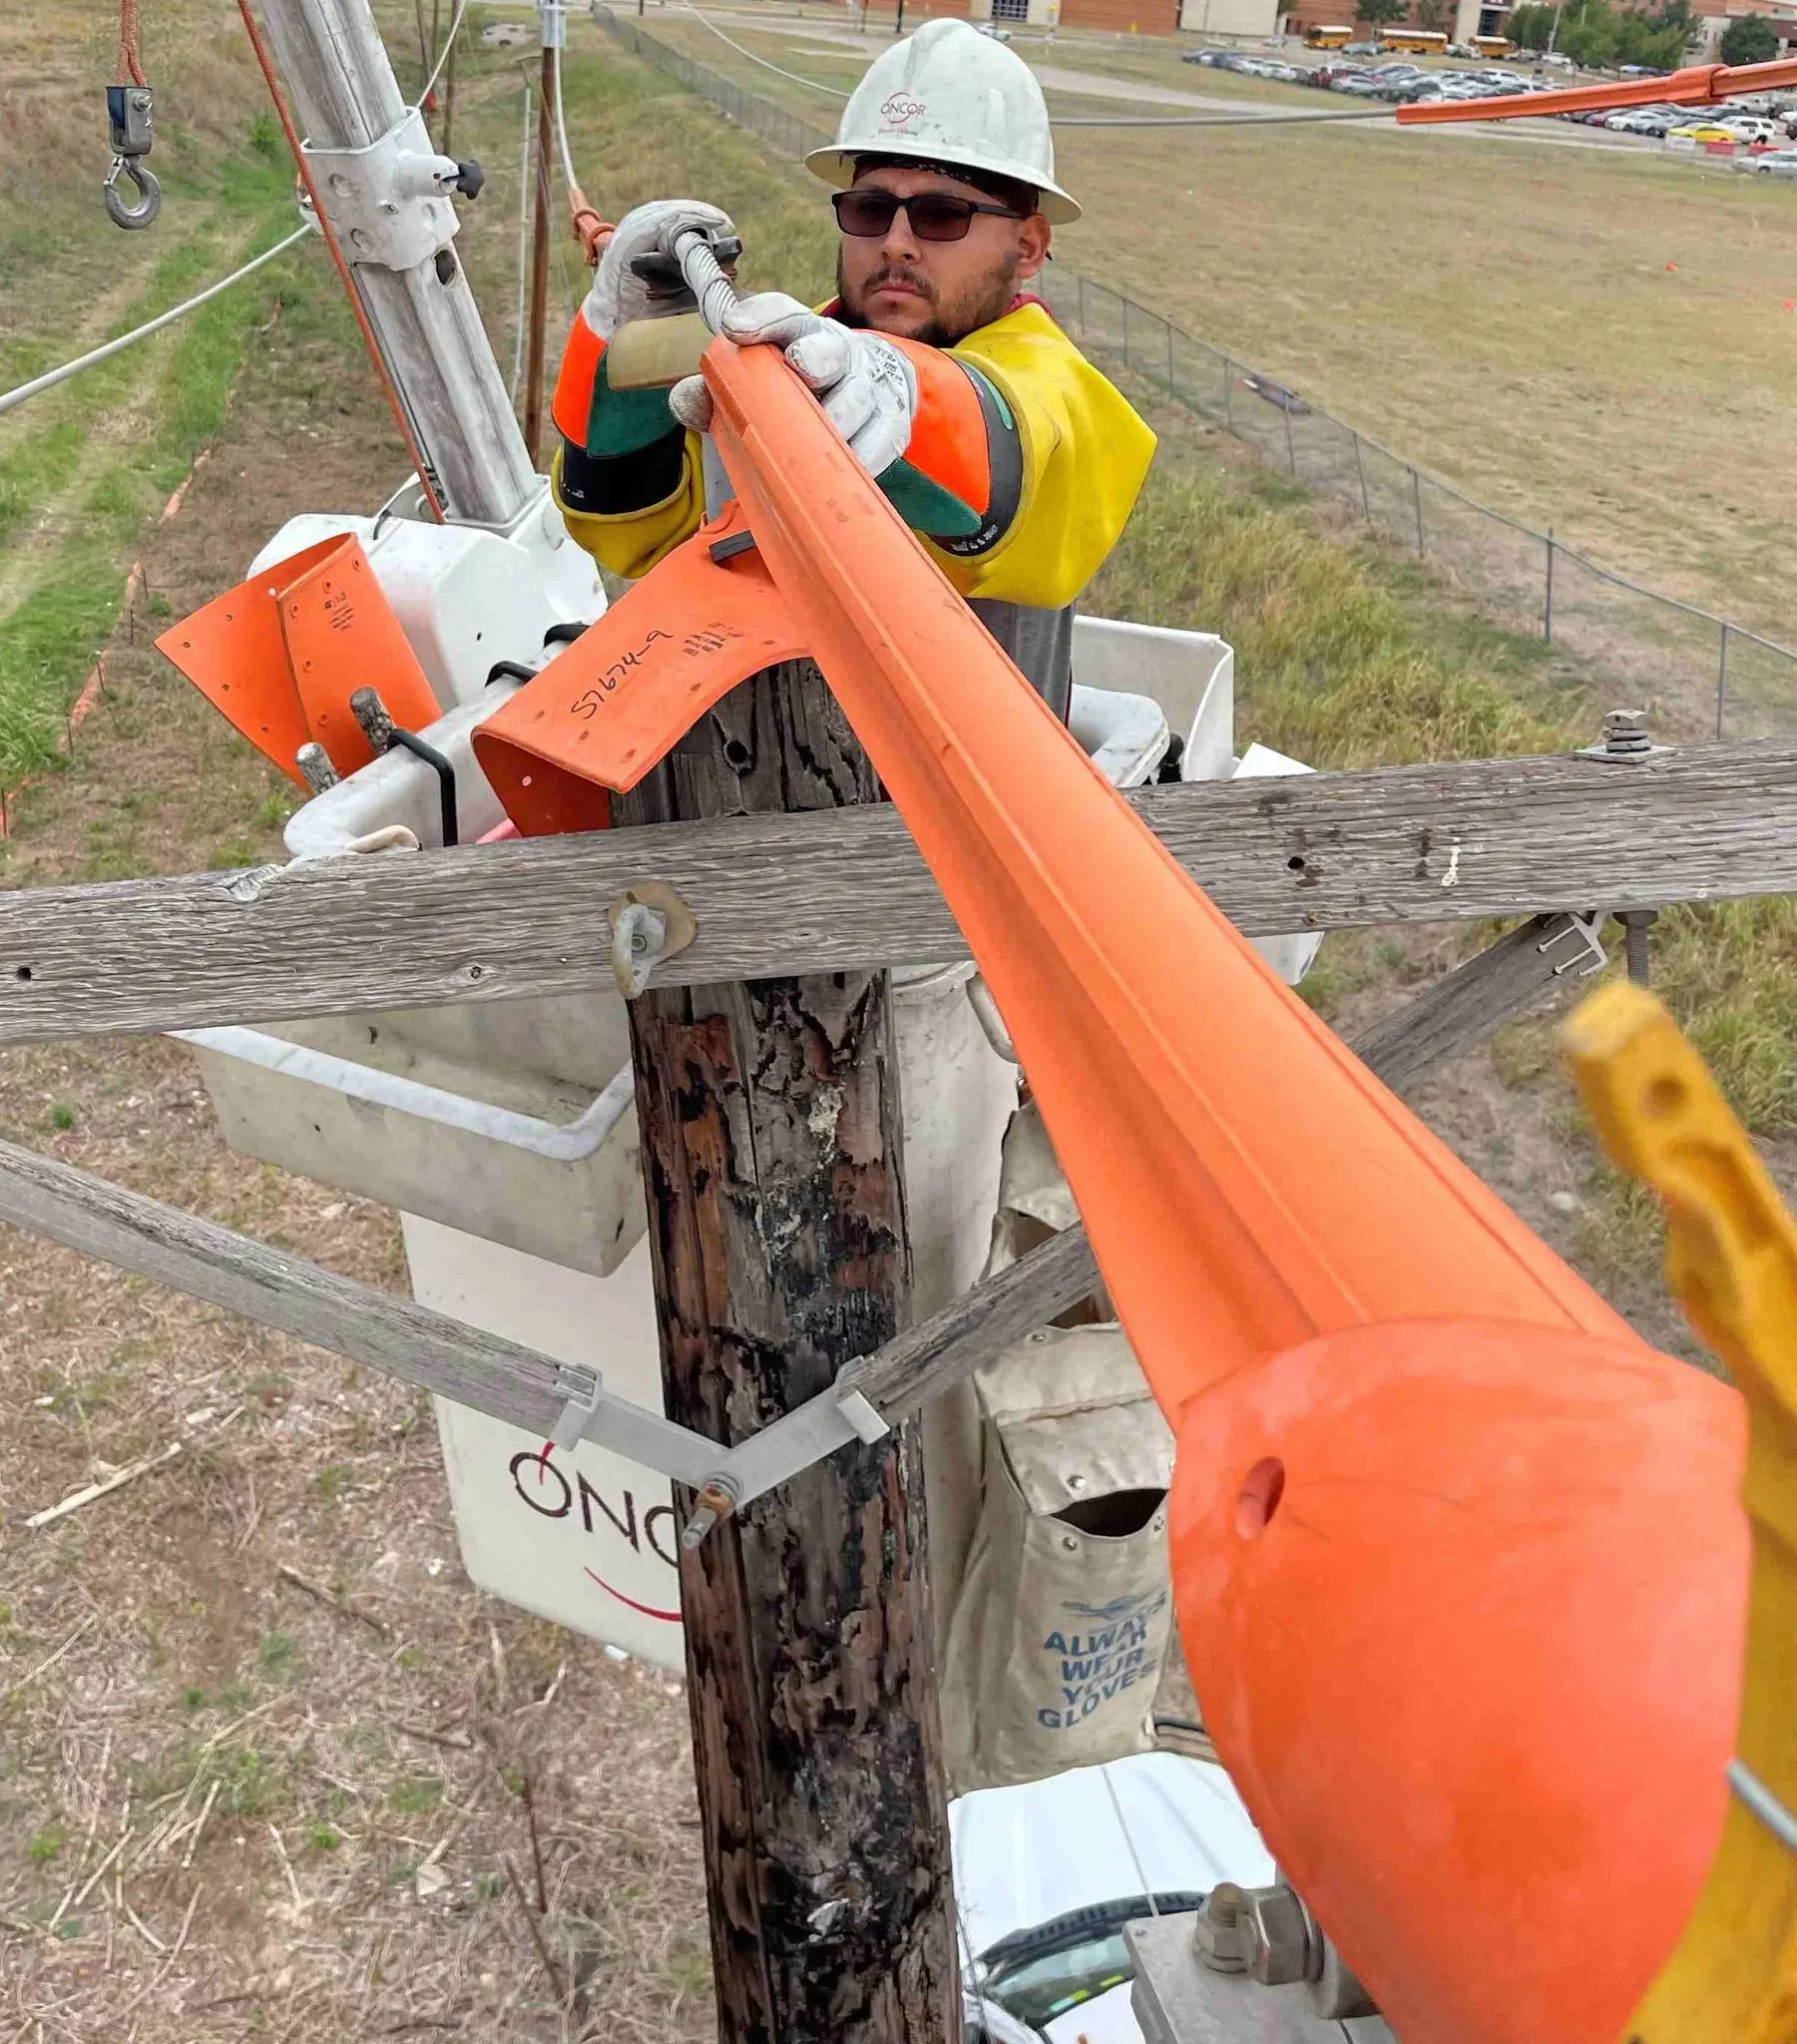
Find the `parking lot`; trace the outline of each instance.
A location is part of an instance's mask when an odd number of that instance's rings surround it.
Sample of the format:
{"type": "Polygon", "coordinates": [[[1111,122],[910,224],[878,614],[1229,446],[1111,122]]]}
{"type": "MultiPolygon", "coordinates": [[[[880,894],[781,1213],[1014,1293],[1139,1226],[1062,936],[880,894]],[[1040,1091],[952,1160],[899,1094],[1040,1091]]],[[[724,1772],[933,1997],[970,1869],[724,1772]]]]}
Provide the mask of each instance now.
{"type": "MultiPolygon", "coordinates": [[[[1449,106],[1497,98],[1527,100],[1575,86],[1614,82],[1580,74],[1565,63],[1500,61],[1473,67],[1387,56],[1368,44],[1341,51],[1260,52],[1207,48],[1183,52],[1183,62],[1209,71],[1280,85],[1299,85],[1368,104],[1449,106]]],[[[1578,132],[1564,139],[1624,148],[1663,148],[1672,155],[1728,156],[1742,170],[1776,176],[1797,174],[1797,95],[1766,95],[1697,108],[1658,101],[1619,110],[1563,113],[1548,117],[1578,132]]],[[[1488,132],[1545,138],[1540,130],[1494,129],[1488,132]]]]}

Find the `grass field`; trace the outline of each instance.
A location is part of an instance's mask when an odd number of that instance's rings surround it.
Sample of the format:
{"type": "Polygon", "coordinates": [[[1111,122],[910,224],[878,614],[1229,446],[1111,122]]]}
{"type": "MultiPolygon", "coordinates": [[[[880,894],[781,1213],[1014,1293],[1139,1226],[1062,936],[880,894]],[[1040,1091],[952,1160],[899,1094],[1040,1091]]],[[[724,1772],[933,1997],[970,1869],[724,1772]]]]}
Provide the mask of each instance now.
{"type": "MultiPolygon", "coordinates": [[[[1706,164],[1579,146],[1563,124],[1528,124],[1541,140],[1457,130],[1394,131],[1356,123],[1335,129],[1063,131],[1057,161],[1089,214],[1057,239],[1072,261],[1306,395],[1482,500],[1541,526],[1622,572],[1790,643],[1797,624],[1782,561],[1790,482],[1769,438],[1797,402],[1797,191],[1706,164]]],[[[1126,78],[1200,96],[1338,109],[1330,96],[1216,74],[1117,39],[1068,36],[1016,44],[1030,62],[1126,78]]],[[[650,8],[651,31],[762,95],[828,126],[834,103],[750,66],[691,18],[650,8]]],[[[751,8],[718,17],[748,46],[795,71],[839,86],[851,81],[862,58],[804,24],[756,34],[751,8]]],[[[1130,109],[1051,89],[1057,111],[1119,115],[1130,109]]]]}

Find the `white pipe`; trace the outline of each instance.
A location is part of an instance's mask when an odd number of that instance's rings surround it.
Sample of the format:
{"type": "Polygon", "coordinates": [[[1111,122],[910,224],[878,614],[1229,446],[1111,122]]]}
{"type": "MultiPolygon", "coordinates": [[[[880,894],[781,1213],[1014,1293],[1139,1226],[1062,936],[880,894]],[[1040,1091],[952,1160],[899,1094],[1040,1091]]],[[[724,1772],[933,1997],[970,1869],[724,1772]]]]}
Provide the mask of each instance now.
{"type": "Polygon", "coordinates": [[[232,287],[316,231],[309,222],[293,234],[213,286],[141,326],[0,396],[0,414],[96,365],[151,336],[232,287]]]}

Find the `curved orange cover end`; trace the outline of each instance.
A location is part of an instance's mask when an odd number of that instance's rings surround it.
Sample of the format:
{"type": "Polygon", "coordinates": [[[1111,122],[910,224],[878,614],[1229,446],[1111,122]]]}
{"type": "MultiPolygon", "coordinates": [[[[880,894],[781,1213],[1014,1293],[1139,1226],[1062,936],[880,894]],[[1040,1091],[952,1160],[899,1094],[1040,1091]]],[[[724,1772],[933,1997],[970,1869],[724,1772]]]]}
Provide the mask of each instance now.
{"type": "Polygon", "coordinates": [[[1741,1400],[1716,1380],[1650,1349],[1543,1327],[1476,1321],[1411,1321],[1330,1334],[1238,1374],[1190,1402],[1180,1430],[1172,1502],[1174,1578],[1186,1653],[1208,1731],[1279,1863],[1371,1989],[1399,2036],[1467,2044],[1602,2044],[1616,2036],[1686,1922],[1722,1830],[1745,1636],[1748,1534],[1737,1499],[1746,1443],[1741,1400]]]}

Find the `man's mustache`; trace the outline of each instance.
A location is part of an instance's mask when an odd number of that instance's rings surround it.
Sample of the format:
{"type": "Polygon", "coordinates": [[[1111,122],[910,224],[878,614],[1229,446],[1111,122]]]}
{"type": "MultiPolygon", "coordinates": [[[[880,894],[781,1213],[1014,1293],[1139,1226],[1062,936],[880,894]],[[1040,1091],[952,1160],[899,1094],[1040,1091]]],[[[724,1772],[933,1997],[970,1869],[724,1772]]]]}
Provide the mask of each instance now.
{"type": "Polygon", "coordinates": [[[918,292],[931,302],[935,302],[936,292],[926,273],[901,264],[885,266],[874,273],[864,287],[864,293],[870,295],[890,283],[902,283],[918,292]]]}

